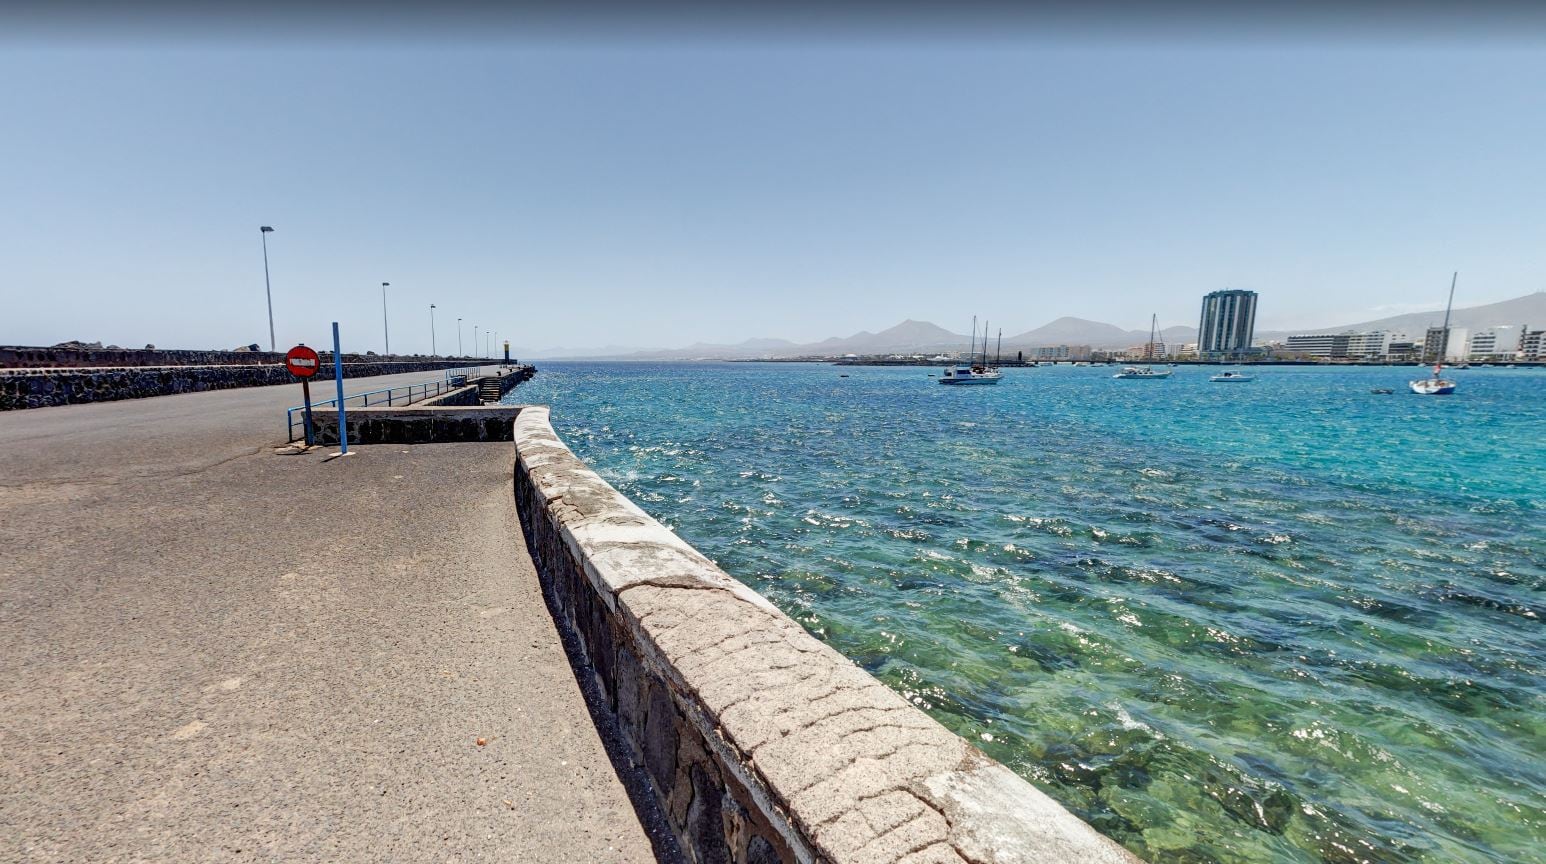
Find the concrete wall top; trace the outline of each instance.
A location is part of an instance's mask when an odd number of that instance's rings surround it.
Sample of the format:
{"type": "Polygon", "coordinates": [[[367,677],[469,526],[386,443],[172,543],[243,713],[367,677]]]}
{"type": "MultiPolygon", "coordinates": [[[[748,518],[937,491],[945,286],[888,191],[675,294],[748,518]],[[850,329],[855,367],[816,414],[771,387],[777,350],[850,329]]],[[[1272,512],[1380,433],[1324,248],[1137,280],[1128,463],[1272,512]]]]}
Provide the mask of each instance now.
{"type": "MultiPolygon", "coordinates": [[[[283,364],[285,352],[217,351],[174,349],[170,350],[79,347],[0,346],[0,369],[112,368],[131,367],[253,365],[283,364]]],[[[438,356],[357,354],[344,353],[344,363],[443,363],[447,366],[494,364],[496,360],[438,356]]],[[[327,364],[331,364],[331,352],[314,345],[327,364]]]]}
{"type": "Polygon", "coordinates": [[[634,640],[644,662],[692,703],[694,717],[723,769],[741,780],[799,859],[849,864],[876,862],[1003,864],[1054,862],[1133,864],[1139,860],[1019,777],[949,731],[729,575],[606,483],[570,451],[551,428],[547,407],[531,405],[518,415],[513,426],[519,465],[593,588],[634,640]]]}

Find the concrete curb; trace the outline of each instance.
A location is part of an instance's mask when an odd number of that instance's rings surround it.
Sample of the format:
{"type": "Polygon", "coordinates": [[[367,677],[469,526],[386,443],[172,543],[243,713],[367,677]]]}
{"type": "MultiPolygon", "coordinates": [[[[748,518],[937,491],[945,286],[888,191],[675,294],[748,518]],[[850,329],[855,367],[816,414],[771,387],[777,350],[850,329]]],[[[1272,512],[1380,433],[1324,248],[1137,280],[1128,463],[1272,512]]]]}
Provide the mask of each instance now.
{"type": "Polygon", "coordinates": [[[515,418],[515,484],[524,531],[554,607],[576,634],[625,736],[645,766],[683,848],[697,861],[952,864],[1015,864],[1020,861],[1134,864],[1138,859],[944,727],[806,631],[755,592],[736,581],[606,483],[571,452],[552,430],[546,406],[529,406],[515,418]]]}

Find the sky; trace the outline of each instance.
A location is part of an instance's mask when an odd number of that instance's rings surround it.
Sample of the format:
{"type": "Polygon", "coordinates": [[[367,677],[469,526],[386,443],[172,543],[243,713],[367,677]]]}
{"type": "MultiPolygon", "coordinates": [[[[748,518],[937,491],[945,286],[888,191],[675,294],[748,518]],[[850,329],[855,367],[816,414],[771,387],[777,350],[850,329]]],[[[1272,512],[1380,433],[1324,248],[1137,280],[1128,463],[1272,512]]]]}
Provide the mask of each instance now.
{"type": "Polygon", "coordinates": [[[269,342],[260,227],[266,224],[277,344],[326,344],[338,320],[346,350],[383,350],[382,281],[393,351],[427,351],[449,352],[494,329],[519,350],[673,347],[767,336],[809,342],[918,318],[964,333],[976,314],[1015,334],[1068,314],[1134,329],[1196,323],[1201,295],[1227,286],[1259,291],[1259,330],[1325,327],[1442,306],[1451,271],[1460,270],[1458,307],[1502,300],[1546,288],[1546,28],[1474,15],[1466,27],[1404,17],[1283,22],[1196,15],[1166,22],[1118,13],[1011,20],[990,6],[962,7],[961,20],[924,15],[709,22],[688,11],[643,23],[598,6],[592,17],[504,19],[476,6],[447,6],[443,17],[301,20],[299,7],[278,7],[269,20],[79,16],[10,10],[0,26],[0,344],[51,344],[69,339],[192,349],[269,342]]]}

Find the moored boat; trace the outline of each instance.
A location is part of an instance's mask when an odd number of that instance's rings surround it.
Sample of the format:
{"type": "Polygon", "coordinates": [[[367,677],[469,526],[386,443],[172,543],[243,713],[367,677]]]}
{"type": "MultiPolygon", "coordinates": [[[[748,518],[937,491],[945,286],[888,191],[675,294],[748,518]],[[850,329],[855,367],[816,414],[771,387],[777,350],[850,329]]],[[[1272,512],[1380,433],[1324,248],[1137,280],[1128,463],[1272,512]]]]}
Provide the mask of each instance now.
{"type": "MultiPolygon", "coordinates": [[[[1122,371],[1111,376],[1116,379],[1162,379],[1170,377],[1174,370],[1170,368],[1156,369],[1147,364],[1142,366],[1134,365],[1124,367],[1122,371]]],[[[1157,321],[1157,314],[1151,317],[1151,331],[1149,343],[1146,347],[1147,358],[1152,360],[1155,353],[1155,337],[1157,321]]]]}
{"type": "Polygon", "coordinates": [[[1231,370],[1211,376],[1210,381],[1215,383],[1238,382],[1249,382],[1255,380],[1255,376],[1231,370]]]}
{"type": "Polygon", "coordinates": [[[945,368],[937,380],[941,385],[991,385],[999,383],[1002,376],[997,365],[989,365],[987,361],[987,323],[984,324],[981,362],[978,362],[976,338],[976,318],[974,317],[971,349],[969,353],[970,362],[964,363],[957,363],[945,368]]]}
{"type": "Polygon", "coordinates": [[[1418,395],[1450,395],[1456,391],[1458,385],[1452,380],[1443,378],[1442,374],[1445,356],[1448,350],[1449,329],[1454,292],[1458,275],[1458,270],[1453,274],[1442,331],[1443,335],[1440,343],[1431,377],[1409,381],[1409,386],[1412,392],[1418,395]]]}

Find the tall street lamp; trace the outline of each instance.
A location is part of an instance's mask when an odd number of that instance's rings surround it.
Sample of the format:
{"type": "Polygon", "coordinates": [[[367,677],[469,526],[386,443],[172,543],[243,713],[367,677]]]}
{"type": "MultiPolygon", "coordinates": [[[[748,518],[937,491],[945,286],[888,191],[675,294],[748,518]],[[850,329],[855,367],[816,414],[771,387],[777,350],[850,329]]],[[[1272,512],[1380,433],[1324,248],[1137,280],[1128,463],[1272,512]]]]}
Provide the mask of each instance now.
{"type": "Polygon", "coordinates": [[[382,282],[383,317],[384,339],[384,356],[390,356],[390,349],[389,334],[387,312],[387,288],[391,284],[388,282],[382,282]]]}
{"type": "Polygon", "coordinates": [[[463,356],[462,337],[462,318],[458,317],[457,322],[458,350],[457,355],[459,357],[463,356]]]}
{"type": "Polygon", "coordinates": [[[477,345],[478,327],[475,323],[472,327],[473,331],[472,337],[473,353],[475,356],[477,352],[477,345]]]}
{"type": "Polygon", "coordinates": [[[435,332],[434,311],[436,307],[435,304],[430,304],[431,331],[432,333],[432,352],[431,356],[438,356],[437,351],[435,337],[435,332]]]}
{"type": "Polygon", "coordinates": [[[276,352],[276,346],[272,307],[272,303],[268,261],[266,249],[266,234],[275,231],[271,226],[260,226],[260,235],[262,239],[265,275],[265,288],[267,300],[271,342],[271,353],[276,352]]]}

